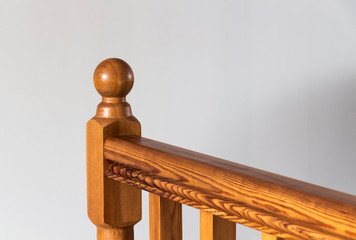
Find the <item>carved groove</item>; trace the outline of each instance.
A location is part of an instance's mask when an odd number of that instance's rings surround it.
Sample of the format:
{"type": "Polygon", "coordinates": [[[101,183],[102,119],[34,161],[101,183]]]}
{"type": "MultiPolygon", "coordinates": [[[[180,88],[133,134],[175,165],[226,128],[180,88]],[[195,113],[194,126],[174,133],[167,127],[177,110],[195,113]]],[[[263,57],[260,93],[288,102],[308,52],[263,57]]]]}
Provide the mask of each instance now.
{"type": "Polygon", "coordinates": [[[319,232],[303,226],[293,224],[285,220],[262,211],[240,203],[232,203],[222,199],[213,198],[207,194],[197,190],[188,187],[175,184],[168,181],[168,179],[161,179],[155,176],[152,176],[139,170],[130,168],[113,162],[109,169],[106,173],[106,177],[119,181],[169,199],[213,214],[220,217],[264,232],[270,234],[286,239],[342,239],[342,238],[323,234],[319,232]]]}
{"type": "Polygon", "coordinates": [[[145,138],[124,136],[119,138],[108,138],[104,145],[104,157],[117,167],[112,167],[113,173],[129,179],[139,187],[160,195],[200,209],[207,209],[241,224],[281,238],[289,239],[293,238],[319,240],[334,239],[347,240],[356,239],[356,196],[354,196],[268,172],[170,145],[145,138]]]}

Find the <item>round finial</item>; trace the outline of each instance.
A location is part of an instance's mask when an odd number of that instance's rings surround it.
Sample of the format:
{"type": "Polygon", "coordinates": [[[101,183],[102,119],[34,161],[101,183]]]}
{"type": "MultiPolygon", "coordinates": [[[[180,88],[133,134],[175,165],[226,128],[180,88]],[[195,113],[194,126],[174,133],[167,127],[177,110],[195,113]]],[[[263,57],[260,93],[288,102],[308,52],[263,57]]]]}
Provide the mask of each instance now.
{"type": "Polygon", "coordinates": [[[100,95],[104,98],[122,98],[126,96],[130,91],[133,85],[134,79],[133,71],[129,65],[124,61],[120,59],[115,58],[111,58],[103,61],[99,64],[95,70],[94,75],[94,84],[96,89],[100,95]]]}

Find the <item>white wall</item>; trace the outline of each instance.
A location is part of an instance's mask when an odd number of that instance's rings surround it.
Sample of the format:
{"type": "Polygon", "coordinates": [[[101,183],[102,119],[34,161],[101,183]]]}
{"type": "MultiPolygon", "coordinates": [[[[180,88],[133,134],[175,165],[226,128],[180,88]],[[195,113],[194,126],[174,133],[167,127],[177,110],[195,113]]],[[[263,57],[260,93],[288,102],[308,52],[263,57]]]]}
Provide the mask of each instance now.
{"type": "MultiPolygon", "coordinates": [[[[131,65],[135,73],[135,85],[128,99],[135,115],[142,123],[144,136],[248,165],[350,193],[356,195],[356,67],[356,3],[350,0],[282,1],[233,0],[229,1],[162,1],[68,1],[14,1],[0,1],[0,62],[1,76],[0,99],[0,239],[95,239],[95,229],[86,216],[85,155],[85,122],[93,116],[100,99],[92,84],[92,73],[98,63],[107,57],[121,57],[131,65]]],[[[184,239],[198,239],[198,211],[185,207],[184,239]]],[[[143,220],[136,228],[136,239],[148,239],[147,214],[145,210],[143,220]]],[[[259,232],[238,227],[239,239],[258,239],[259,232]]],[[[144,209],[147,210],[147,194],[144,194],[144,209]]]]}

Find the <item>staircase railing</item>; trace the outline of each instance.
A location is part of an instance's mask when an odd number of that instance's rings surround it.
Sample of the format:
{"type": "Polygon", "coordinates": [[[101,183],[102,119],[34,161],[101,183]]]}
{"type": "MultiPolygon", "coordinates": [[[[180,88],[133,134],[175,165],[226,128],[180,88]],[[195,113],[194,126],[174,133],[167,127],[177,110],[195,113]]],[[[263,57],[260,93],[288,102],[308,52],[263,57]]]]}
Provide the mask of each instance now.
{"type": "Polygon", "coordinates": [[[162,143],[141,137],[140,123],[133,117],[130,106],[125,99],[132,87],[134,78],[132,71],[128,64],[118,59],[108,59],[99,64],[94,73],[94,85],[104,99],[98,106],[96,116],[87,123],[87,166],[88,188],[88,214],[91,220],[97,227],[97,238],[101,240],[132,240],[134,235],[133,227],[141,218],[141,189],[150,192],[149,201],[150,219],[150,240],[182,239],[182,218],[181,203],[200,210],[200,240],[229,240],[236,239],[235,222],[262,231],[262,240],[303,239],[321,240],[326,239],[356,239],[356,196],[351,195],[242,165],[162,143]]]}

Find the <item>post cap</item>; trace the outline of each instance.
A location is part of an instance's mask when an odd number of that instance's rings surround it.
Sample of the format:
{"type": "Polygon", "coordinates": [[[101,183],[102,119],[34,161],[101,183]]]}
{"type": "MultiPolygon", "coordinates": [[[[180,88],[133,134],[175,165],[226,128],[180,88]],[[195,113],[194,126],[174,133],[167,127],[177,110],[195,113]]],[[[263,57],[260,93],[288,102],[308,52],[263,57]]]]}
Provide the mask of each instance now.
{"type": "Polygon", "coordinates": [[[94,84],[96,89],[100,95],[104,98],[123,98],[129,93],[132,88],[134,81],[134,75],[132,70],[130,66],[124,61],[120,59],[116,58],[110,58],[101,62],[97,67],[94,72],[94,84]]]}

